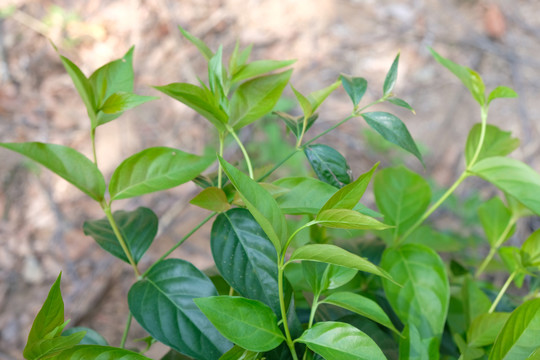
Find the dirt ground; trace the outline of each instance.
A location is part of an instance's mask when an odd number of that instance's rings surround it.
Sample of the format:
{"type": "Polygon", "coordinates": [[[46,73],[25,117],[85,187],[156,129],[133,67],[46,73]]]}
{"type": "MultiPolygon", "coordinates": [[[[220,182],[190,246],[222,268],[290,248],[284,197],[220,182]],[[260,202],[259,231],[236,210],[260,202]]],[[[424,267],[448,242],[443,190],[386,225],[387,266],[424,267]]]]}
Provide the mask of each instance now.
{"type": "MultiPolygon", "coordinates": [[[[149,85],[161,85],[173,82],[194,82],[205,75],[206,63],[194,47],[181,37],[178,24],[205,41],[215,50],[221,44],[229,55],[237,39],[244,45],[254,44],[252,59],[298,59],[290,83],[305,93],[330,85],[342,73],[365,77],[370,83],[366,99],[377,99],[387,70],[398,51],[401,55],[396,93],[414,106],[417,115],[386,105],[377,108],[398,114],[425,151],[426,171],[411,155],[404,159],[409,166],[443,186],[449,185],[463,168],[463,149],[469,127],[479,120],[479,111],[463,86],[428,54],[429,45],[445,56],[480,71],[489,90],[500,84],[515,88],[520,98],[498,101],[490,108],[490,121],[522,139],[522,146],[513,154],[540,171],[539,146],[540,84],[540,2],[532,0],[279,0],[90,0],[86,1],[0,0],[0,12],[12,4],[16,11],[0,21],[0,141],[41,141],[71,146],[90,156],[89,127],[85,109],[48,38],[58,47],[60,52],[80,66],[87,75],[106,62],[121,56],[134,44],[135,92],[159,96],[149,85]]],[[[58,273],[63,270],[62,289],[70,324],[95,328],[114,346],[119,343],[127,314],[126,293],[134,280],[130,267],[102,251],[82,230],[83,221],[103,217],[98,206],[72,186],[43,169],[6,150],[0,148],[0,359],[19,359],[33,319],[58,273]]],[[[160,100],[148,103],[97,130],[97,149],[101,170],[108,176],[124,158],[147,147],[162,145],[199,153],[216,137],[205,121],[186,107],[162,95],[160,100]]],[[[172,190],[118,203],[116,208],[133,209],[142,205],[152,208],[161,219],[158,237],[141,263],[141,269],[149,265],[207,215],[204,211],[187,204],[197,191],[192,183],[172,190]]],[[[377,160],[360,136],[367,125],[355,119],[320,140],[338,148],[347,158],[356,176],[377,160]]],[[[212,265],[208,244],[209,226],[205,226],[173,254],[189,260],[202,269],[212,265]]],[[[340,89],[324,104],[312,134],[316,134],[347,116],[351,109],[347,95],[340,89]]],[[[129,340],[144,337],[146,333],[134,324],[129,340]]],[[[157,358],[166,350],[157,346],[148,355],[157,358]]]]}

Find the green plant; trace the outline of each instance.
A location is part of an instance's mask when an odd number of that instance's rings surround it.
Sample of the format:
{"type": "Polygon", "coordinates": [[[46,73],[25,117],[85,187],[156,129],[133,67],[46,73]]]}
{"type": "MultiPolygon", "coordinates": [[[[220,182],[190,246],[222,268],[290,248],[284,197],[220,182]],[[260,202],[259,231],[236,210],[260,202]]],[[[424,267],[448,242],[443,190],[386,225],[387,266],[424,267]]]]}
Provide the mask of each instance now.
{"type": "MultiPolygon", "coordinates": [[[[526,277],[537,274],[540,263],[540,230],[529,236],[520,248],[502,246],[514,230],[516,222],[525,216],[540,215],[540,175],[522,162],[507,157],[520,143],[509,134],[487,123],[489,105],[495,98],[516,97],[514,91],[501,85],[487,95],[479,74],[432,52],[433,57],[461,80],[480,106],[480,122],[471,129],[465,148],[466,168],[453,185],[433,202],[428,181],[403,166],[378,170],[379,163],[353,180],[346,160],[335,148],[314,142],[346,121],[360,117],[382,137],[423,161],[422,156],[403,122],[388,112],[364,112],[373,105],[384,101],[412,110],[411,105],[393,95],[399,60],[398,54],[386,75],[381,98],[364,106],[360,104],[367,87],[366,79],[343,75],[332,85],[306,96],[291,87],[303,113],[299,117],[276,111],[295,140],[295,149],[259,177],[238,131],[272,112],[290,78],[292,61],[263,60],[248,62],[251,47],[241,50],[238,44],[224,67],[222,47],[215,53],[200,40],[180,29],[208,61],[208,84],[175,83],[154,88],[186,104],[211,123],[218,132],[218,174],[200,175],[217,158],[212,155],[200,156],[165,147],[148,148],[122,162],[106,185],[94,150],[93,161],[73,149],[58,145],[38,143],[0,143],[44,165],[94,199],[104,211],[105,218],[84,223],[84,233],[93,237],[102,248],[131,266],[136,279],[128,294],[129,316],[120,347],[112,347],[91,328],[66,329],[59,275],[34,323],[23,355],[28,359],[146,359],[145,355],[124,349],[133,316],[150,335],[149,344],[158,340],[172,349],[163,359],[431,359],[537,359],[540,352],[540,300],[532,284],[526,297],[508,298],[505,293],[512,282],[521,287],[526,277]],[[190,203],[212,211],[206,218],[145,271],[137,264],[156,236],[159,218],[148,208],[112,211],[113,202],[170,188],[192,180],[203,189],[190,203]],[[477,211],[491,251],[484,259],[471,256],[469,247],[425,221],[470,176],[479,176],[501,189],[507,202],[496,196],[481,204],[477,211]],[[185,260],[167,258],[175,248],[215,216],[210,241],[217,272],[210,277],[185,260]],[[306,133],[317,118],[317,109],[336,88],[342,85],[354,105],[351,114],[325,131],[305,141],[306,133]],[[293,155],[303,152],[317,177],[287,177],[264,182],[293,155]],[[510,274],[501,289],[479,279],[498,254],[510,274]],[[230,136],[243,153],[245,172],[223,159],[225,142],[230,136]],[[372,178],[377,212],[359,203],[372,178]],[[350,240],[338,247],[343,234],[339,229],[347,229],[350,240]],[[445,263],[436,250],[447,252],[445,263]]],[[[133,94],[132,48],[123,58],[105,65],[87,78],[69,59],[60,57],[86,106],[91,124],[90,140],[94,145],[96,128],[119,117],[123,112],[154,98],[133,94]]]]}

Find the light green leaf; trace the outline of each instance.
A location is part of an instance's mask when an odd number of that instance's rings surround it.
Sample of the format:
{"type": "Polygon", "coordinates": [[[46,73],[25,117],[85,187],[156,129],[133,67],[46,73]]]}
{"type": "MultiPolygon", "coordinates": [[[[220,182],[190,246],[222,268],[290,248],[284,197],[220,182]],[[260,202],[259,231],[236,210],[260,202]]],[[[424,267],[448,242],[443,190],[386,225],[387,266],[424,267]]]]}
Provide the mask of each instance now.
{"type": "Polygon", "coordinates": [[[0,143],[0,146],[19,153],[41,164],[75,186],[95,200],[99,202],[104,198],[105,188],[105,181],[103,176],[94,163],[82,154],[71,148],[66,146],[36,142],[28,142],[26,143],[0,143]]]}
{"type": "Polygon", "coordinates": [[[134,197],[153,192],[172,188],[189,181],[193,179],[208,167],[214,161],[213,157],[208,156],[202,157],[184,152],[180,150],[166,147],[152,147],[144,150],[128,158],[121,163],[113,174],[109,186],[109,190],[112,200],[122,199],[134,197]]]}
{"type": "Polygon", "coordinates": [[[66,336],[74,334],[80,332],[85,332],[83,339],[79,343],[79,345],[98,345],[107,346],[109,345],[105,338],[98,333],[94,330],[86,327],[78,326],[80,327],[73,327],[66,330],[62,332],[62,336],[66,336]]]}
{"type": "Polygon", "coordinates": [[[211,211],[219,212],[223,212],[229,210],[231,206],[228,201],[225,193],[222,189],[215,187],[209,187],[204,189],[189,202],[192,204],[211,211]]]}
{"type": "Polygon", "coordinates": [[[230,103],[230,114],[231,124],[235,130],[242,128],[272,111],[287,84],[292,73],[292,69],[278,74],[262,76],[246,82],[242,84],[237,88],[232,97],[230,103]]]}
{"type": "Polygon", "coordinates": [[[440,64],[444,66],[454,74],[469,90],[473,96],[476,101],[482,106],[486,103],[485,94],[485,86],[479,74],[467,67],[459,65],[441,56],[432,49],[429,49],[433,56],[440,64]]]}
{"type": "Polygon", "coordinates": [[[386,358],[381,350],[373,340],[367,335],[353,326],[345,323],[327,321],[329,322],[325,322],[317,323],[303,333],[301,337],[295,341],[306,344],[308,348],[320,355],[327,360],[386,360],[386,358]]]}
{"type": "Polygon", "coordinates": [[[481,289],[476,281],[469,275],[467,275],[461,289],[461,293],[463,304],[463,311],[465,318],[466,324],[470,325],[473,320],[480,315],[488,312],[492,304],[492,303],[488,297],[481,289]]]}
{"type": "Polygon", "coordinates": [[[374,230],[383,230],[393,227],[390,225],[384,224],[369,216],[365,215],[353,210],[345,209],[328,209],[320,212],[313,222],[330,228],[351,229],[374,230]]]}
{"type": "Polygon", "coordinates": [[[437,252],[455,252],[461,250],[466,246],[460,238],[439,231],[429,226],[420,226],[401,242],[403,243],[401,244],[412,243],[420,244],[428,247],[437,252]]]}
{"type": "Polygon", "coordinates": [[[233,74],[232,78],[232,82],[234,83],[238,82],[255,77],[257,77],[278,69],[289,66],[297,61],[295,60],[287,60],[283,61],[271,60],[261,60],[257,61],[254,61],[245,65],[241,67],[233,74]]]}
{"type": "Polygon", "coordinates": [[[338,151],[329,146],[322,144],[315,144],[313,145],[309,145],[304,148],[304,152],[318,178],[323,181],[338,188],[340,188],[352,181],[350,173],[350,168],[345,159],[338,151]]]}
{"type": "Polygon", "coordinates": [[[394,115],[386,112],[370,112],[360,114],[368,124],[371,127],[390,142],[399,146],[413,155],[425,166],[422,156],[419,151],[405,124],[398,118],[394,115]]]}
{"type": "Polygon", "coordinates": [[[514,98],[518,97],[518,94],[512,89],[508,87],[504,86],[498,86],[489,94],[487,102],[489,105],[491,101],[498,98],[514,98]]]}
{"type": "Polygon", "coordinates": [[[310,100],[298,91],[291,85],[290,85],[292,90],[300,105],[303,111],[304,117],[311,117],[311,115],[315,112],[311,103],[310,100]]]}
{"type": "Polygon", "coordinates": [[[35,342],[32,345],[25,354],[25,358],[29,360],[38,360],[46,358],[51,358],[58,359],[57,354],[67,349],[73,348],[76,345],[85,337],[85,331],[79,332],[66,336],[60,336],[60,333],[50,334],[45,338],[35,342]]]}
{"type": "Polygon", "coordinates": [[[236,344],[248,350],[260,352],[272,350],[284,341],[284,337],[277,324],[277,318],[273,311],[266,305],[258,301],[240,297],[224,296],[215,296],[213,297],[199,298],[194,300],[196,304],[218,330],[227,338],[236,344]]]}
{"type": "Polygon", "coordinates": [[[259,358],[259,352],[253,352],[249,350],[244,349],[237,345],[236,344],[233,348],[219,358],[219,360],[258,360],[259,358]]]}
{"type": "Polygon", "coordinates": [[[208,48],[204,42],[190,33],[188,32],[180,26],[179,25],[179,29],[184,37],[188,40],[194,45],[195,45],[200,52],[205,58],[208,61],[213,57],[214,53],[208,48]]]}
{"type": "Polygon", "coordinates": [[[540,329],[540,299],[537,298],[524,303],[512,312],[498,336],[488,358],[491,360],[512,360],[525,359],[534,351],[539,347],[540,329]]]}
{"type": "Polygon", "coordinates": [[[326,270],[324,274],[325,284],[325,289],[335,289],[342,286],[346,284],[354,278],[357,274],[357,270],[345,267],[332,264],[327,264],[326,270]]]}
{"type": "Polygon", "coordinates": [[[355,108],[356,108],[362,99],[366,91],[368,85],[367,81],[363,78],[356,77],[352,77],[345,75],[341,75],[340,77],[343,87],[351,99],[355,108]]]}
{"type": "Polygon", "coordinates": [[[390,97],[392,98],[388,98],[387,101],[397,106],[402,107],[409,110],[414,114],[416,114],[415,110],[404,100],[400,98],[394,97],[390,97]]]}
{"type": "Polygon", "coordinates": [[[341,84],[341,80],[338,80],[332,84],[327,87],[313,92],[308,95],[308,101],[309,99],[311,105],[312,113],[316,112],[318,108],[330,94],[338,88],[341,84]]]}
{"type": "Polygon", "coordinates": [[[85,360],[89,359],[104,360],[151,360],[151,359],[138,353],[124,349],[107,346],[93,345],[79,345],[73,347],[68,350],[64,351],[55,357],[53,358],[56,360],[85,360]]]}
{"type": "Polygon", "coordinates": [[[348,310],[370,319],[390,329],[400,335],[400,333],[394,326],[389,318],[382,308],[374,301],[364,296],[349,292],[337,292],[331,294],[321,302],[341,307],[348,310]]]}
{"type": "Polygon", "coordinates": [[[393,62],[385,78],[385,79],[383,87],[383,96],[386,96],[390,94],[394,88],[397,77],[398,69],[398,65],[399,61],[400,53],[398,53],[393,62]]]}
{"type": "MultiPolygon", "coordinates": [[[[519,139],[511,137],[511,132],[506,132],[493,125],[486,124],[484,139],[482,147],[476,161],[495,156],[505,156],[511,153],[519,147],[520,141],[519,139]]],[[[480,140],[481,132],[481,124],[477,122],[471,129],[468,136],[465,149],[465,156],[467,165],[469,165],[475,153],[480,140]]]]}
{"type": "MultiPolygon", "coordinates": [[[[111,114],[120,112],[124,112],[126,110],[131,109],[144,103],[153,100],[158,99],[157,97],[149,96],[143,96],[131,93],[123,92],[116,92],[107,98],[100,110],[107,114],[111,114]]],[[[103,123],[99,123],[100,126],[103,123]]]]}
{"type": "Polygon", "coordinates": [[[521,263],[526,267],[535,268],[537,271],[540,267],[540,229],[532,233],[526,240],[521,247],[520,251],[521,257],[521,263]]]}
{"type": "Polygon", "coordinates": [[[475,164],[470,170],[471,173],[478,176],[491,183],[503,191],[513,196],[520,202],[526,206],[536,214],[540,216],[540,198],[536,195],[540,193],[540,175],[526,164],[515,159],[497,156],[484,159],[475,164]]]}
{"type": "Polygon", "coordinates": [[[497,336],[510,316],[510,313],[485,313],[475,318],[470,325],[467,331],[467,341],[469,346],[478,347],[487,346],[493,344],[495,341],[497,336]]]}
{"type": "Polygon", "coordinates": [[[505,230],[510,221],[512,216],[511,211],[507,208],[499,197],[494,197],[483,203],[478,209],[478,214],[487,239],[492,247],[499,246],[511,236],[515,229],[515,225],[508,233],[501,243],[497,244],[497,242],[505,230]]]}

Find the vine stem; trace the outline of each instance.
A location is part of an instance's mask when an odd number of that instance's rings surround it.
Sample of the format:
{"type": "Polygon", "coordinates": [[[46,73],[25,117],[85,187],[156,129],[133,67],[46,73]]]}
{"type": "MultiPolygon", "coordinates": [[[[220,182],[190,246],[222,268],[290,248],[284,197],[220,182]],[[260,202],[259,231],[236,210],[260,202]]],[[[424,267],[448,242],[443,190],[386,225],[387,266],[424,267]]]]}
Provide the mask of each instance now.
{"type": "Polygon", "coordinates": [[[251,179],[254,179],[253,170],[250,158],[243,144],[237,135],[232,127],[228,126],[227,129],[231,134],[237,143],[241,150],[245,159],[248,169],[249,175],[251,179]]]}
{"type": "Polygon", "coordinates": [[[517,275],[517,271],[513,271],[515,272],[512,272],[507,280],[501,289],[493,303],[488,312],[489,313],[493,313],[495,310],[498,304],[516,275],[517,275]]]}
{"type": "Polygon", "coordinates": [[[132,316],[133,317],[131,312],[129,312],[128,316],[124,330],[121,340],[120,345],[121,348],[125,348],[125,345],[129,331],[131,324],[132,320],[132,316]]]}
{"type": "Polygon", "coordinates": [[[484,271],[494,256],[497,252],[499,248],[506,239],[509,233],[514,225],[518,220],[513,216],[512,216],[509,221],[507,225],[499,237],[496,241],[494,246],[490,248],[490,250],[487,256],[478,268],[474,277],[478,278],[484,271]]]}

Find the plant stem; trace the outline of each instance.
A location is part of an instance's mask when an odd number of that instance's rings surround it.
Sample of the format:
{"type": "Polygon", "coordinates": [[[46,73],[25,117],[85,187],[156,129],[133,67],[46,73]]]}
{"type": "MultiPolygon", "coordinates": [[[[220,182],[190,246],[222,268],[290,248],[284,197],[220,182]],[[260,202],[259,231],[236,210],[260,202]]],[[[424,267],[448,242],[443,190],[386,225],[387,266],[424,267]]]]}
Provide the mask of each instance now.
{"type": "Polygon", "coordinates": [[[472,159],[471,160],[467,168],[468,169],[470,169],[476,162],[478,158],[482,148],[485,136],[487,119],[488,112],[488,108],[484,106],[482,106],[481,111],[481,129],[479,141],[476,149],[472,159]]]}
{"type": "Polygon", "coordinates": [[[308,324],[308,329],[310,329],[312,327],[314,319],[319,302],[318,302],[320,294],[315,294],[314,297],[310,313],[310,316],[308,324]]]}
{"type": "Polygon", "coordinates": [[[298,360],[296,352],[294,346],[294,344],[291,337],[287,319],[287,310],[285,306],[285,302],[283,288],[284,264],[284,257],[280,258],[280,263],[278,267],[278,289],[280,305],[283,325],[285,332],[286,339],[285,340],[292,354],[293,360],[298,360]]]}
{"type": "MultiPolygon", "coordinates": [[[[220,157],[223,157],[224,147],[225,134],[224,132],[220,132],[219,135],[219,153],[220,157]]],[[[221,162],[218,161],[218,188],[222,188],[222,169],[221,162]]]]}
{"type": "Polygon", "coordinates": [[[248,154],[244,146],[232,127],[228,127],[227,129],[231,134],[239,146],[244,156],[248,169],[249,175],[251,179],[254,179],[253,170],[249,155],[248,154]]]}
{"type": "Polygon", "coordinates": [[[517,275],[517,271],[513,271],[515,272],[512,272],[507,280],[501,289],[493,303],[488,312],[489,313],[493,313],[501,299],[504,294],[508,288],[515,276],[517,275]]]}
{"type": "Polygon", "coordinates": [[[124,330],[121,340],[120,345],[121,348],[125,348],[125,345],[128,335],[132,320],[132,316],[133,317],[131,312],[129,312],[128,316],[124,330]]]}
{"type": "Polygon", "coordinates": [[[117,239],[134,271],[135,275],[139,278],[141,275],[138,268],[136,263],[134,260],[125,240],[122,235],[112,215],[110,206],[106,205],[103,209],[117,239]]]}
{"type": "Polygon", "coordinates": [[[481,275],[497,252],[499,248],[506,239],[513,226],[517,222],[516,218],[512,216],[509,221],[507,225],[499,237],[496,241],[493,247],[491,247],[489,252],[487,256],[483,261],[477,270],[475,276],[477,279],[481,275]]]}
{"type": "Polygon", "coordinates": [[[188,233],[165,253],[146,270],[142,275],[142,277],[144,277],[148,275],[148,274],[152,269],[152,268],[162,261],[168,256],[199,229],[204,225],[217,214],[217,212],[213,212],[205,218],[188,233]]]}
{"type": "Polygon", "coordinates": [[[297,148],[290,153],[282,160],[271,169],[257,179],[258,182],[265,180],[270,175],[298,152],[303,150],[301,149],[303,148],[297,148]]]}
{"type": "Polygon", "coordinates": [[[94,162],[97,168],[98,165],[97,158],[97,156],[95,142],[95,128],[91,130],[91,140],[93,155],[94,162]]]}

